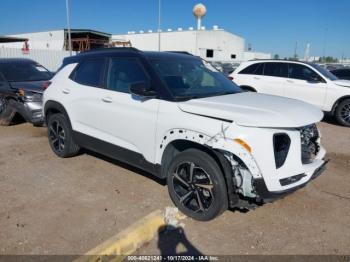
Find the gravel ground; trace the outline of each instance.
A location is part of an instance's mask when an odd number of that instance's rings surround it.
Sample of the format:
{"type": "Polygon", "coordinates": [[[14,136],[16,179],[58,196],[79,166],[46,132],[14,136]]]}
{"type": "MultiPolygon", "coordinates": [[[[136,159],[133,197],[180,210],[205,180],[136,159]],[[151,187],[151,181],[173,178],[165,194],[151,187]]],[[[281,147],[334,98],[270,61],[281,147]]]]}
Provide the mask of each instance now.
{"type": "MultiPolygon", "coordinates": [[[[35,128],[27,123],[8,127],[0,127],[0,254],[82,254],[119,232],[129,225],[156,209],[172,205],[169,199],[166,188],[162,182],[151,178],[145,173],[125,165],[91,153],[68,159],[57,158],[51,151],[47,142],[46,128],[35,128]]],[[[236,254],[350,254],[350,129],[338,126],[329,121],[320,124],[324,144],[331,160],[325,173],[306,187],[276,202],[245,213],[228,211],[213,221],[204,223],[188,219],[183,220],[184,228],[160,235],[153,241],[139,250],[137,254],[160,254],[179,253],[227,255],[236,254]]]]}

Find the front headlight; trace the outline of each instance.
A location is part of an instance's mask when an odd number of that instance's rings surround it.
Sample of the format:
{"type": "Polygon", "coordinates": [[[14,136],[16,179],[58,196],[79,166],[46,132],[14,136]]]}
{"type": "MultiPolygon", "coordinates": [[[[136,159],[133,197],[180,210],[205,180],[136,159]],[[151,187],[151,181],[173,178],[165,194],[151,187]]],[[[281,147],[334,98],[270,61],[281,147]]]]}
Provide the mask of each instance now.
{"type": "Polygon", "coordinates": [[[42,94],[40,93],[29,92],[25,92],[23,98],[24,101],[27,102],[41,102],[42,100],[42,94]]]}

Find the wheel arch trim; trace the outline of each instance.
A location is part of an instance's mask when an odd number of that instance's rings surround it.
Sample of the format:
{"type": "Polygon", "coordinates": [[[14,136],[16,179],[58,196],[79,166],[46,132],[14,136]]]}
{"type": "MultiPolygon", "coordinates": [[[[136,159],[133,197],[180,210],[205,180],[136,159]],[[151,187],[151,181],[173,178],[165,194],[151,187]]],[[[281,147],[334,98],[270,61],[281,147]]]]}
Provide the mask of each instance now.
{"type": "Polygon", "coordinates": [[[48,111],[50,110],[54,110],[63,114],[64,114],[68,121],[70,126],[71,126],[70,118],[68,113],[65,108],[62,104],[56,101],[52,100],[47,100],[44,106],[44,120],[47,125],[47,120],[48,111]]]}
{"type": "Polygon", "coordinates": [[[183,128],[175,128],[167,131],[162,140],[160,145],[157,146],[155,162],[159,164],[163,165],[165,159],[164,158],[167,148],[177,142],[181,142],[181,141],[199,145],[206,148],[216,154],[222,152],[227,152],[234,155],[238,158],[244,163],[255,178],[261,178],[262,176],[259,168],[253,156],[248,152],[239,144],[228,138],[214,137],[196,131],[190,130],[183,128]]]}
{"type": "Polygon", "coordinates": [[[331,112],[333,114],[335,114],[336,109],[339,104],[344,100],[346,99],[350,99],[350,95],[347,95],[343,96],[337,99],[335,103],[333,104],[331,112]]]}

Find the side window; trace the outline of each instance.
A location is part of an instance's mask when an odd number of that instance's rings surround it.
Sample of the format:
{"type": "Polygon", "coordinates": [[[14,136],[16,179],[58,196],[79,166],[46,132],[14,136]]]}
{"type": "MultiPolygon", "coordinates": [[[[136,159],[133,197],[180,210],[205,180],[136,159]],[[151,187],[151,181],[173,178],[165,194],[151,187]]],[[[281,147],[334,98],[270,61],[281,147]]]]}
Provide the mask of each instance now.
{"type": "Polygon", "coordinates": [[[214,50],[212,49],[207,49],[206,52],[206,57],[209,58],[213,58],[214,54],[214,50]]]}
{"type": "Polygon", "coordinates": [[[320,76],[314,71],[312,69],[300,64],[294,64],[290,63],[289,66],[288,72],[289,76],[289,78],[291,78],[309,81],[314,79],[316,78],[320,78],[320,76]]]}
{"type": "Polygon", "coordinates": [[[103,59],[93,59],[89,60],[86,60],[80,63],[76,71],[75,70],[74,81],[75,81],[80,84],[94,87],[98,87],[100,86],[103,73],[105,60],[103,59]]]}
{"type": "Polygon", "coordinates": [[[288,65],[289,64],[280,62],[282,63],[267,62],[269,63],[265,63],[264,71],[264,75],[268,76],[283,77],[288,77],[288,65]]]}
{"type": "Polygon", "coordinates": [[[256,63],[254,64],[249,66],[239,72],[239,74],[247,74],[258,75],[262,75],[263,73],[264,64],[262,63],[256,63]]]}
{"type": "Polygon", "coordinates": [[[111,90],[125,93],[129,93],[129,88],[132,83],[141,82],[148,82],[149,78],[144,70],[143,66],[137,59],[113,58],[110,63],[107,79],[107,89],[111,90]]]}

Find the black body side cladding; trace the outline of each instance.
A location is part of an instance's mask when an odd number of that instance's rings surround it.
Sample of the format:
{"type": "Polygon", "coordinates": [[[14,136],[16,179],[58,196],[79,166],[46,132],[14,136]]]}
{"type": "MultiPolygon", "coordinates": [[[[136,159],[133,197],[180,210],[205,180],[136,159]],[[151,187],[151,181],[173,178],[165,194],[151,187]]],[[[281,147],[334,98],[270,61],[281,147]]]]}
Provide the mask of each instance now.
{"type": "Polygon", "coordinates": [[[153,164],[149,162],[140,154],[132,151],[109,143],[92,137],[79,132],[73,131],[74,140],[79,146],[101,154],[106,156],[120,161],[131,165],[141,169],[154,175],[157,177],[162,178],[161,169],[159,164],[153,164]]]}

